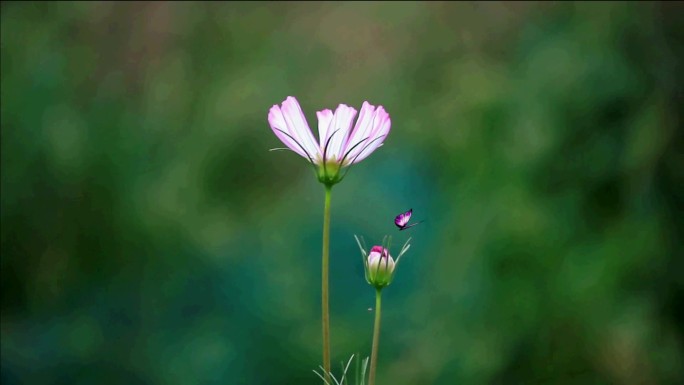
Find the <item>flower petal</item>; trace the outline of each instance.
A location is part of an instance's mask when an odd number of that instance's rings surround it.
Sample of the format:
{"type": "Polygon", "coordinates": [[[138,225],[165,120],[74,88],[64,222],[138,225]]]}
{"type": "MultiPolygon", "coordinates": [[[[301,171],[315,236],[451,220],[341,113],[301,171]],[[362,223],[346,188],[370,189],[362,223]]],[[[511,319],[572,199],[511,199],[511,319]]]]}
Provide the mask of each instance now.
{"type": "Polygon", "coordinates": [[[326,152],[327,160],[339,161],[343,156],[343,150],[350,132],[352,123],[357,112],[355,109],[344,104],[340,104],[334,113],[334,117],[331,125],[329,129],[332,138],[326,152]]]}
{"type": "Polygon", "coordinates": [[[328,109],[317,112],[318,123],[319,139],[319,147],[322,154],[325,145],[331,132],[330,128],[334,115],[332,111],[328,109]]]}
{"type": "Polygon", "coordinates": [[[344,154],[350,152],[347,156],[346,160],[351,160],[362,151],[365,146],[370,140],[368,137],[371,131],[375,108],[374,106],[365,101],[362,106],[360,113],[354,128],[347,139],[344,150],[344,154]]]}
{"type": "Polygon", "coordinates": [[[287,123],[290,133],[304,148],[311,157],[315,159],[319,153],[319,148],[311,131],[301,108],[296,98],[289,95],[283,103],[281,108],[285,122],[287,123]]]}
{"type": "Polygon", "coordinates": [[[275,135],[289,148],[301,156],[309,159],[311,154],[308,155],[304,150],[302,145],[297,143],[296,134],[291,133],[285,120],[280,106],[275,105],[269,110],[268,119],[269,123],[275,135]]]}
{"type": "Polygon", "coordinates": [[[359,146],[361,149],[353,159],[353,163],[357,163],[364,159],[382,145],[390,130],[391,126],[391,120],[389,115],[382,106],[379,106],[375,112],[373,120],[373,126],[370,133],[368,141],[359,146]]]}

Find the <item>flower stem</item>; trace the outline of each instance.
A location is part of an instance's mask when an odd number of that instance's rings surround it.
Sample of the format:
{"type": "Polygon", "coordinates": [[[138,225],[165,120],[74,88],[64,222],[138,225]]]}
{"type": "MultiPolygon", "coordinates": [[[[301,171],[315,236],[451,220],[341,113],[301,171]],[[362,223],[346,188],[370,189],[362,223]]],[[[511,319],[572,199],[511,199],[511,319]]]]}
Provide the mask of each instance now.
{"type": "Polygon", "coordinates": [[[330,360],[330,342],[329,319],[329,292],[328,288],[329,278],[329,249],[330,227],[330,212],[331,192],[332,186],[325,185],[325,200],[323,226],[322,266],[322,323],[323,345],[323,363],[326,380],[331,384],[329,374],[331,369],[330,360]]]}
{"type": "Polygon", "coordinates": [[[376,295],[375,316],[373,337],[371,357],[370,364],[369,381],[369,385],[375,385],[375,378],[377,363],[378,350],[380,329],[381,319],[381,288],[376,288],[376,295]]]}

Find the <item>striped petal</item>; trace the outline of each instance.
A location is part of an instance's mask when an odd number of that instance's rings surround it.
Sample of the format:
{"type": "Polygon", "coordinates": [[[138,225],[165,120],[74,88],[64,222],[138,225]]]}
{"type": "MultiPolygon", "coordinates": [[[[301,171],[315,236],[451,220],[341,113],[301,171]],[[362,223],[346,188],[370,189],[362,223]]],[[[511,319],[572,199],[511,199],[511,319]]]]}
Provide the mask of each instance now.
{"type": "Polygon", "coordinates": [[[296,98],[289,96],[282,104],[281,109],[284,121],[286,122],[289,132],[311,158],[317,158],[319,154],[319,148],[311,131],[301,108],[296,98]]]}
{"type": "MultiPolygon", "coordinates": [[[[358,163],[367,157],[382,145],[391,128],[391,120],[389,115],[382,106],[378,106],[375,110],[365,126],[360,122],[359,130],[363,133],[354,138],[360,140],[367,139],[350,152],[349,158],[355,163],[358,163]]],[[[350,139],[350,144],[354,146],[354,141],[350,139]]]]}
{"type": "Polygon", "coordinates": [[[337,161],[341,160],[346,142],[349,135],[354,118],[356,115],[357,111],[353,108],[343,104],[340,104],[336,110],[329,129],[329,133],[332,137],[326,152],[328,160],[337,161]]]}
{"type": "MultiPolygon", "coordinates": [[[[322,155],[325,151],[325,147],[327,143],[329,136],[332,132],[331,128],[334,115],[332,111],[328,109],[317,112],[318,123],[319,139],[319,148],[322,155]]],[[[330,154],[326,153],[326,157],[330,154]]]]}
{"type": "Polygon", "coordinates": [[[311,159],[311,154],[307,154],[304,147],[296,140],[296,133],[291,132],[286,122],[281,109],[279,105],[275,105],[269,110],[268,119],[269,123],[275,135],[289,148],[304,158],[311,159]]]}

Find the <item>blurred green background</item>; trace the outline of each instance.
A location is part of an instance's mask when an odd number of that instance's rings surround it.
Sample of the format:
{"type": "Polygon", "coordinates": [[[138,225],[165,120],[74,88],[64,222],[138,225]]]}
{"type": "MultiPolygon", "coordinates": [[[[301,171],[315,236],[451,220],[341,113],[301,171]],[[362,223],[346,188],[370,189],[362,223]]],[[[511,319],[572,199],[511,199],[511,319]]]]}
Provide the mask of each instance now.
{"type": "Polygon", "coordinates": [[[332,191],[331,293],[333,360],[338,363],[354,353],[370,354],[373,291],[365,282],[354,233],[378,244],[384,234],[393,234],[396,246],[412,235],[414,243],[385,295],[378,378],[380,384],[684,384],[684,300],[682,156],[684,10],[681,3],[636,2],[592,3],[257,3],[96,2],[64,3],[1,3],[2,187],[2,384],[319,384],[312,370],[320,364],[320,259],[323,189],[302,157],[288,152],[267,152],[282,145],[269,128],[266,111],[289,95],[297,96],[312,127],[316,128],[315,111],[345,103],[359,108],[364,100],[383,105],[392,117],[392,130],[384,146],[358,165],[332,191]],[[424,223],[400,234],[392,225],[393,216],[410,208],[424,223]]]}

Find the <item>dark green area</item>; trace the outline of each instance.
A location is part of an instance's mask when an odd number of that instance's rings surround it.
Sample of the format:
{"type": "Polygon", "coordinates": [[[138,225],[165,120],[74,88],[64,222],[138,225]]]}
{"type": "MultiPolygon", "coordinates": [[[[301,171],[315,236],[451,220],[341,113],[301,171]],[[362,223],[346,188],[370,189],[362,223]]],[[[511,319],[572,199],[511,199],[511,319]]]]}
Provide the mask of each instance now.
{"type": "Polygon", "coordinates": [[[336,363],[356,352],[369,355],[374,291],[366,284],[354,233],[378,244],[386,233],[394,235],[394,254],[409,234],[414,239],[392,285],[384,293],[378,384],[676,384],[684,382],[684,297],[682,155],[684,23],[681,3],[635,2],[589,3],[347,3],[3,2],[1,6],[2,384],[319,384],[312,370],[320,364],[320,259],[323,188],[304,159],[293,153],[267,151],[281,145],[267,124],[267,110],[290,95],[297,97],[315,131],[315,111],[345,103],[359,108],[364,100],[383,105],[392,117],[392,130],[384,145],[333,188],[331,246],[332,354],[336,363]],[[393,228],[393,216],[410,208],[423,224],[402,233],[393,228]]]}

